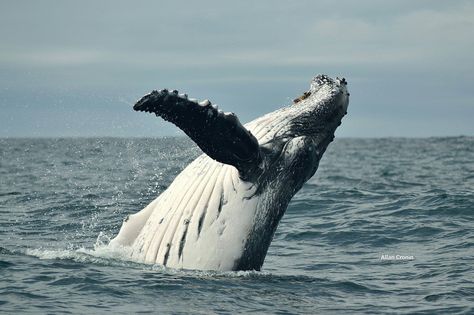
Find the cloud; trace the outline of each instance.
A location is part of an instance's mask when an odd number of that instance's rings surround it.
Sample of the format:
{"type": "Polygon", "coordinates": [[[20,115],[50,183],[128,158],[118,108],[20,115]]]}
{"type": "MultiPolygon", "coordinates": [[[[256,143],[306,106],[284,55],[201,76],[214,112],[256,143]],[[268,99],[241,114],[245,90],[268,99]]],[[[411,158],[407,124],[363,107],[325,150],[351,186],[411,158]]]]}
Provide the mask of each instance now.
{"type": "Polygon", "coordinates": [[[22,51],[12,52],[13,51],[0,53],[0,60],[3,64],[14,65],[18,67],[24,66],[25,67],[30,67],[35,66],[40,67],[63,66],[79,66],[91,64],[95,64],[105,61],[106,55],[99,51],[75,49],[59,49],[55,50],[51,49],[52,50],[38,50],[27,52],[22,51]]]}
{"type": "MultiPolygon", "coordinates": [[[[198,2],[114,1],[85,1],[80,2],[62,1],[17,1],[3,7],[0,14],[0,86],[9,92],[2,95],[0,106],[4,108],[24,95],[24,102],[43,109],[52,112],[51,94],[67,103],[76,95],[81,95],[81,105],[92,111],[99,106],[107,107],[97,94],[112,95],[119,94],[133,98],[150,88],[171,87],[188,90],[198,96],[215,98],[224,104],[241,104],[242,116],[250,117],[275,108],[296,91],[300,92],[315,73],[348,76],[351,92],[351,113],[354,120],[365,124],[350,124],[349,134],[362,133],[369,121],[379,122],[385,120],[396,127],[405,117],[396,117],[393,112],[410,113],[413,121],[422,120],[427,108],[450,120],[453,127],[456,122],[446,105],[467,107],[474,103],[474,95],[469,85],[474,79],[474,42],[470,33],[474,26],[474,3],[467,1],[404,0],[383,2],[371,0],[349,1],[253,1],[223,2],[215,0],[198,2]]],[[[472,114],[466,107],[459,117],[472,114]]],[[[10,115],[20,115],[12,109],[10,115]]]]}
{"type": "Polygon", "coordinates": [[[143,5],[131,6],[119,1],[114,5],[98,4],[98,11],[92,11],[81,5],[56,3],[54,10],[45,6],[33,8],[45,15],[26,13],[24,25],[14,21],[6,28],[18,32],[17,36],[2,34],[2,52],[0,56],[0,64],[33,65],[41,66],[116,65],[157,68],[212,67],[235,67],[244,64],[255,66],[312,66],[319,65],[385,63],[399,66],[402,61],[412,64],[434,62],[453,54],[464,59],[471,55],[466,50],[474,50],[467,31],[473,28],[474,4],[459,2],[446,8],[438,3],[430,2],[430,8],[415,4],[407,5],[405,10],[400,9],[405,3],[397,5],[393,3],[376,6],[373,1],[331,3],[326,1],[316,3],[305,1],[295,3],[284,1],[277,5],[241,3],[224,6],[218,2],[210,1],[200,5],[179,3],[162,5],[150,2],[143,5]],[[108,7],[108,14],[104,16],[100,11],[100,7],[108,7]],[[370,8],[372,16],[368,16],[361,8],[370,8]],[[86,11],[87,15],[66,13],[86,11]],[[461,46],[464,51],[452,51],[461,46]]]}

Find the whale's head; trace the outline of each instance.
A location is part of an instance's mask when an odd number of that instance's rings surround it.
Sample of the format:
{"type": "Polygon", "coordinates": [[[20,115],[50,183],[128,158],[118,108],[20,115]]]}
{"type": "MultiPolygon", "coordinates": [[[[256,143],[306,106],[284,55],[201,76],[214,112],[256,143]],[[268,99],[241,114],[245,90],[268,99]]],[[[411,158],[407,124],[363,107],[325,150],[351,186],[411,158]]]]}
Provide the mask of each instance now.
{"type": "Polygon", "coordinates": [[[291,130],[296,135],[309,136],[316,140],[328,136],[332,139],[336,128],[341,124],[341,120],[347,112],[349,100],[349,93],[347,89],[347,81],[343,78],[339,78],[333,79],[325,75],[317,75],[310,83],[310,87],[309,91],[305,92],[302,97],[295,99],[291,111],[293,115],[291,130]]]}
{"type": "Polygon", "coordinates": [[[274,153],[269,160],[268,169],[280,169],[289,176],[282,176],[278,173],[279,178],[287,181],[295,181],[292,185],[296,190],[315,173],[321,158],[329,143],[333,141],[335,132],[347,112],[349,100],[349,93],[347,89],[347,81],[343,78],[333,79],[325,75],[318,75],[311,80],[309,90],[293,101],[292,105],[272,113],[266,117],[268,126],[268,133],[261,138],[263,147],[269,147],[274,153]]]}
{"type": "Polygon", "coordinates": [[[292,105],[270,114],[269,133],[264,137],[270,141],[276,140],[284,143],[298,137],[305,137],[311,140],[317,148],[323,151],[328,144],[333,140],[335,131],[340,124],[347,111],[349,100],[349,93],[347,89],[347,81],[343,78],[332,79],[326,75],[318,75],[311,80],[309,90],[299,97],[294,100],[292,105]]]}

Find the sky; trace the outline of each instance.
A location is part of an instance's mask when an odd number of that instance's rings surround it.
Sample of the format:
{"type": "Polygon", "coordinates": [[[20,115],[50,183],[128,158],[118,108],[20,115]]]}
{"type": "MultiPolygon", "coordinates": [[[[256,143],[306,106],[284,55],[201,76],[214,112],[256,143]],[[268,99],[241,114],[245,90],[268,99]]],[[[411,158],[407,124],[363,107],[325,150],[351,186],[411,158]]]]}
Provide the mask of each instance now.
{"type": "Polygon", "coordinates": [[[252,1],[67,1],[0,1],[0,137],[77,137],[106,136],[129,137],[183,135],[176,127],[154,116],[132,111],[133,102],[153,89],[176,89],[194,98],[210,100],[225,111],[234,111],[243,123],[290,103],[292,99],[308,89],[311,78],[320,73],[346,78],[351,96],[348,113],[335,135],[339,137],[414,137],[474,135],[474,1],[399,0],[387,1],[369,0],[347,1],[284,1],[274,0],[252,1]]]}

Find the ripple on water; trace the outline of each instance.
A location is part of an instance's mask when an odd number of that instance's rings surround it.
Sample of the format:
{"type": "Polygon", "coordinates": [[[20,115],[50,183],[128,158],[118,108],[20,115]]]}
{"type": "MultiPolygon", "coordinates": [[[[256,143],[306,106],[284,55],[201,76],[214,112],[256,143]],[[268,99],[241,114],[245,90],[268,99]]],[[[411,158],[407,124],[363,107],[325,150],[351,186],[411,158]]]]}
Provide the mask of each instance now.
{"type": "Polygon", "coordinates": [[[127,260],[127,253],[111,251],[101,245],[116,234],[124,217],[141,209],[167,187],[183,167],[201,152],[187,139],[0,139],[0,240],[0,306],[4,313],[111,313],[126,314],[139,312],[184,314],[189,313],[357,313],[370,314],[417,313],[421,314],[474,313],[472,288],[474,233],[472,227],[474,203],[474,137],[420,139],[338,139],[328,148],[316,174],[293,199],[276,232],[262,271],[227,272],[176,270],[127,260]],[[381,254],[415,255],[413,261],[380,261],[381,254]],[[93,248],[99,234],[101,241],[93,248]]]}

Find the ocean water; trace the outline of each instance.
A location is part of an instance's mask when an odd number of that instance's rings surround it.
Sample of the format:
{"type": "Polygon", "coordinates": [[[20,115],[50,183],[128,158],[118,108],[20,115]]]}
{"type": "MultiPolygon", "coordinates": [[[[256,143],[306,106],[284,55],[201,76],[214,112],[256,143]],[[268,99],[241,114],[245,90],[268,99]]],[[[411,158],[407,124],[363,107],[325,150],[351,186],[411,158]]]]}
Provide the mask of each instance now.
{"type": "Polygon", "coordinates": [[[316,174],[293,199],[278,228],[261,272],[212,272],[176,270],[126,261],[119,254],[110,252],[104,244],[117,233],[125,216],[138,211],[163,191],[186,164],[201,153],[190,140],[183,138],[157,139],[0,139],[0,313],[113,313],[232,314],[239,313],[300,314],[352,314],[474,314],[474,137],[417,139],[338,139],[330,145],[316,174]]]}

